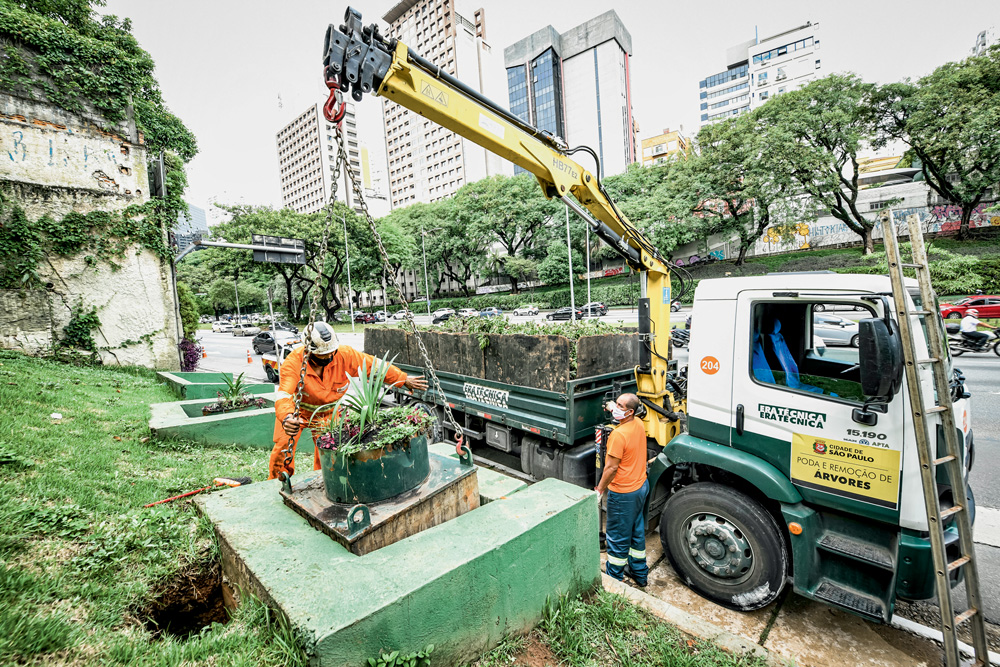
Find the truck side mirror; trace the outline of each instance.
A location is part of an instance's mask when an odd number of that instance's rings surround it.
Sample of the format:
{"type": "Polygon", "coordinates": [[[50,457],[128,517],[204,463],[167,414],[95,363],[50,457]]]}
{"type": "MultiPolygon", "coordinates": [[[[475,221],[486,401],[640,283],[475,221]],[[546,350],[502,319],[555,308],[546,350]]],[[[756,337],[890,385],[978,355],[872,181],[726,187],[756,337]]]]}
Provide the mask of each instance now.
{"type": "Polygon", "coordinates": [[[900,336],[893,322],[880,318],[872,318],[859,320],[859,367],[862,390],[865,396],[881,399],[888,402],[898,390],[900,386],[902,369],[902,348],[900,336]]]}

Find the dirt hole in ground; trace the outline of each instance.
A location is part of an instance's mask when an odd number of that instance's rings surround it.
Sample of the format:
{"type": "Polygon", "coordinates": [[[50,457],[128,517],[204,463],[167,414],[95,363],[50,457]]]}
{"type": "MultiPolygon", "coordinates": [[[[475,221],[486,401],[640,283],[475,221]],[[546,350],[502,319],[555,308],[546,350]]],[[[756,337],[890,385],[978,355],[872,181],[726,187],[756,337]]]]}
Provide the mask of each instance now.
{"type": "Polygon", "coordinates": [[[228,623],[229,616],[224,597],[224,585],[219,564],[215,562],[185,569],[153,590],[149,601],[141,611],[146,628],[157,638],[165,634],[185,638],[200,631],[213,623],[228,623]]]}

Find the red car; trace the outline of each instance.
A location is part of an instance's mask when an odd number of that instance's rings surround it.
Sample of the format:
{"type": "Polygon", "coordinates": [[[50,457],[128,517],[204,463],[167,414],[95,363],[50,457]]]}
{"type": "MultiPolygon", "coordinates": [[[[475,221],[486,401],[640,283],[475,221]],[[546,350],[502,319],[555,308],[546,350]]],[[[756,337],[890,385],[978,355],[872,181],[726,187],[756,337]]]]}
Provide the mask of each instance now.
{"type": "Polygon", "coordinates": [[[971,308],[976,308],[979,312],[979,319],[992,318],[1000,318],[1000,296],[992,295],[978,295],[964,298],[953,304],[949,303],[940,303],[940,310],[942,318],[957,319],[964,317],[966,311],[971,308]]]}
{"type": "Polygon", "coordinates": [[[365,324],[378,322],[377,316],[373,314],[359,311],[360,312],[355,312],[354,319],[354,323],[365,323],[365,324]]]}

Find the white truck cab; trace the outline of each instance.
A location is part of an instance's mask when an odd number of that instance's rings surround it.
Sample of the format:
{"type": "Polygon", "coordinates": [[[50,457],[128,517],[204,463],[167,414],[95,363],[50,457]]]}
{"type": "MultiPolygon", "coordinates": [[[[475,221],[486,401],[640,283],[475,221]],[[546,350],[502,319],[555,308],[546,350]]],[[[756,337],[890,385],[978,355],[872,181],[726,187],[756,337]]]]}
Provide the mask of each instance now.
{"type": "MultiPolygon", "coordinates": [[[[842,607],[871,620],[888,621],[896,598],[925,599],[935,595],[931,555],[918,461],[901,356],[890,282],[886,276],[822,274],[772,274],[767,276],[702,280],[696,290],[687,384],[687,432],[669,441],[650,470],[650,514],[660,511],[660,540],[679,574],[704,596],[735,609],[758,609],[777,597],[789,576],[797,593],[842,607]],[[817,313],[836,308],[860,324],[860,347],[848,343],[817,349],[814,321],[817,313]]],[[[947,359],[955,416],[966,445],[966,464],[973,460],[969,395],[947,359]]],[[[928,357],[922,322],[912,315],[917,346],[928,357]]],[[[930,368],[923,370],[926,405],[935,405],[930,368]]],[[[942,473],[938,481],[939,495],[946,500],[950,490],[942,473]]],[[[929,304],[930,317],[939,317],[936,304],[929,304]]],[[[958,537],[948,528],[945,541],[958,537]]],[[[912,302],[902,310],[916,310],[912,302]]]]}

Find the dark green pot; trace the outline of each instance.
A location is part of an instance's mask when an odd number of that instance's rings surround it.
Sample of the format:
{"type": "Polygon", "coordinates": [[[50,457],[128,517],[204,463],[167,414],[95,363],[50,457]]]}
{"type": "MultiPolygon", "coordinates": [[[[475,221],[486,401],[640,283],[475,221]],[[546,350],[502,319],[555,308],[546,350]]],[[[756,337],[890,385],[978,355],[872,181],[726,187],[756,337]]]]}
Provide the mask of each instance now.
{"type": "Polygon", "coordinates": [[[377,502],[398,495],[416,487],[425,481],[430,473],[426,435],[420,435],[402,446],[389,446],[374,450],[363,451],[344,457],[331,450],[319,448],[326,497],[333,502],[349,504],[377,502]]]}

